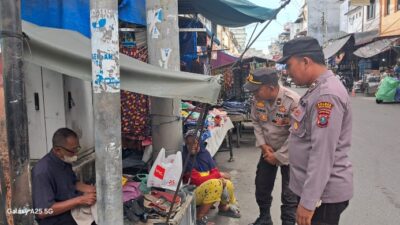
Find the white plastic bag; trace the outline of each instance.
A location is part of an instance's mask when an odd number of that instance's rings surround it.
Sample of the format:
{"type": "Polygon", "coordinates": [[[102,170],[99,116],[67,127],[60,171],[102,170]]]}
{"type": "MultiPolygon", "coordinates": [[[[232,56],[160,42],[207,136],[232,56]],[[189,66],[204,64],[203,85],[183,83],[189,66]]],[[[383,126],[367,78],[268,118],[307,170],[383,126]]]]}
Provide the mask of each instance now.
{"type": "Polygon", "coordinates": [[[147,187],[158,187],[174,191],[176,190],[182,171],[182,156],[180,151],[165,158],[165,150],[166,149],[162,148],[157,157],[150,171],[149,176],[147,183],[147,187]]]}

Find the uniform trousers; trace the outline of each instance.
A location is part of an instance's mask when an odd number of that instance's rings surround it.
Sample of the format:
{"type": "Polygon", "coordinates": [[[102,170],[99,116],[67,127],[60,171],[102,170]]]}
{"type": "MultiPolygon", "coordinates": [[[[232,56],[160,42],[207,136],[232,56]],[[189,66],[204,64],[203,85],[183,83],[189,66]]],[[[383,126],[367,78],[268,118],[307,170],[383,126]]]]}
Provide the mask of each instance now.
{"type": "MultiPolygon", "coordinates": [[[[270,218],[270,209],[272,202],[272,193],[274,186],[277,173],[278,167],[270,164],[263,159],[262,155],[261,155],[257,168],[255,184],[256,184],[256,200],[260,210],[260,216],[262,217],[266,215],[267,218],[270,218]]],[[[296,212],[298,201],[297,197],[289,188],[289,175],[290,171],[289,166],[280,166],[282,178],[281,203],[282,201],[281,210],[281,219],[284,224],[294,224],[296,220],[295,214],[296,212]]]]}

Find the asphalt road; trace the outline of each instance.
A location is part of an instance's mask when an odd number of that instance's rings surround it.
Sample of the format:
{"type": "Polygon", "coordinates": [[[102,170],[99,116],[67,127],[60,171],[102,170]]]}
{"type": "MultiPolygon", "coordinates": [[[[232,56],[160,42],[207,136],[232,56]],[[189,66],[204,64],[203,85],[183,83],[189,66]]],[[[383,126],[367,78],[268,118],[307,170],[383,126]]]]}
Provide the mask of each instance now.
{"type": "MultiPolygon", "coordinates": [[[[342,214],[341,225],[400,225],[400,104],[376,104],[373,97],[365,97],[361,96],[352,97],[353,115],[353,145],[350,155],[354,168],[354,175],[355,195],[346,211],[342,214]]],[[[210,219],[219,225],[234,224],[246,225],[255,220],[258,215],[258,209],[254,195],[254,181],[256,166],[260,152],[254,146],[254,136],[250,133],[244,135],[241,148],[234,148],[235,162],[228,163],[229,156],[228,152],[217,153],[216,160],[221,170],[229,171],[232,175],[241,209],[242,218],[236,219],[216,216],[216,209],[210,213],[210,219]]],[[[280,217],[280,192],[281,178],[278,174],[273,195],[274,199],[272,209],[273,224],[281,224],[280,217]]],[[[294,88],[300,94],[304,93],[306,89],[294,88]]]]}

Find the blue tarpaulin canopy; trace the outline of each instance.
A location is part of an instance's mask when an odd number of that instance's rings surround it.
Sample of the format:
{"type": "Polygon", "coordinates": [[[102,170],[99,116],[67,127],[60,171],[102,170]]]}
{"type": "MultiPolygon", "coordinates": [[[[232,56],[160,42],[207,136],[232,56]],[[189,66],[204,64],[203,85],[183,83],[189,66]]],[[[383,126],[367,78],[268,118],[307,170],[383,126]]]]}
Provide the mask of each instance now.
{"type": "Polygon", "coordinates": [[[232,27],[239,27],[247,25],[251,23],[258,22],[263,22],[267,20],[275,19],[275,10],[259,6],[252,3],[247,0],[183,0],[179,0],[179,13],[185,14],[189,14],[198,13],[204,16],[208,19],[215,23],[223,26],[232,27]]]}
{"type": "MultiPolygon", "coordinates": [[[[21,0],[21,11],[22,19],[41,26],[66,29],[76,31],[90,38],[90,0],[21,0]]],[[[119,12],[119,19],[126,22],[142,25],[146,25],[146,21],[145,0],[121,0],[118,8],[119,12]]]]}

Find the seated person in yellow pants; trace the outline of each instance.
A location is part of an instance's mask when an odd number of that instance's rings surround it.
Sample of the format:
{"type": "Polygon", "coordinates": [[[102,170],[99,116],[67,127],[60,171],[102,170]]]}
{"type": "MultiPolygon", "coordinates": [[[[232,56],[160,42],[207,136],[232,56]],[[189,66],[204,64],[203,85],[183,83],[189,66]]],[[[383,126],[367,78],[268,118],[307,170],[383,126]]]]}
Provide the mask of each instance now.
{"type": "Polygon", "coordinates": [[[203,183],[195,189],[196,205],[199,207],[197,211],[197,216],[198,224],[207,224],[206,218],[204,218],[213,204],[219,202],[219,215],[227,216],[236,218],[240,218],[240,214],[239,210],[237,206],[237,202],[234,193],[234,187],[231,181],[222,178],[220,179],[211,179],[203,183]]]}
{"type": "Polygon", "coordinates": [[[234,188],[229,175],[225,173],[220,172],[210,154],[205,148],[200,146],[195,138],[195,134],[194,130],[189,130],[185,136],[185,145],[183,151],[183,158],[186,158],[187,154],[191,155],[190,160],[185,170],[185,181],[190,181],[190,183],[196,185],[197,187],[195,191],[196,197],[196,203],[199,207],[197,211],[197,224],[200,225],[207,224],[209,225],[213,223],[207,223],[207,219],[206,215],[214,203],[220,202],[219,209],[219,215],[237,218],[241,217],[238,209],[236,199],[234,195],[234,188]]]}

